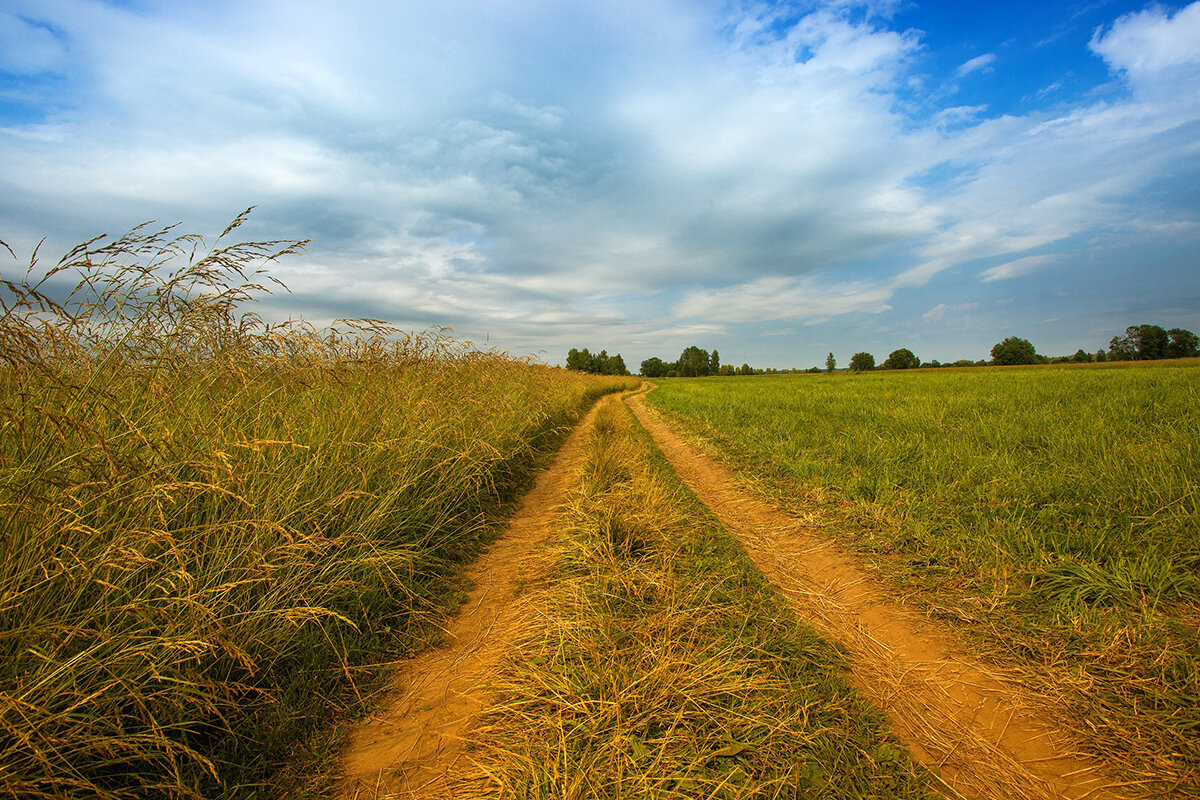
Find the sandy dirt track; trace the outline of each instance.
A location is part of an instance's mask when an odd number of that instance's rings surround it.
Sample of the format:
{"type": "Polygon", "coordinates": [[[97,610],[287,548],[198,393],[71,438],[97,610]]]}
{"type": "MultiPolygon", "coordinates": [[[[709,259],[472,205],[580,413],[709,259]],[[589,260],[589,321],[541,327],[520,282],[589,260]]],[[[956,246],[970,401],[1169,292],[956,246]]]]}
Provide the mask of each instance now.
{"type": "Polygon", "coordinates": [[[392,680],[388,698],[376,712],[352,729],[344,756],[340,797],[354,799],[445,797],[445,781],[462,756],[464,736],[471,721],[488,699],[487,679],[505,653],[513,631],[521,626],[520,611],[512,601],[520,580],[542,569],[537,548],[546,538],[576,474],[586,434],[591,428],[595,407],[567,440],[555,459],[524,498],[505,532],[466,574],[475,585],[459,612],[448,622],[443,645],[424,652],[402,665],[392,680]]]}
{"type": "MultiPolygon", "coordinates": [[[[1058,711],[1045,700],[1031,695],[998,670],[972,660],[964,643],[951,631],[893,597],[835,544],[739,485],[731,471],[686,441],[645,405],[643,394],[626,400],[685,483],[744,544],[758,567],[777,585],[799,616],[845,647],[856,686],[890,717],[894,731],[915,758],[941,776],[945,795],[984,800],[1007,798],[1025,800],[1140,797],[1135,788],[1118,786],[1100,763],[1082,752],[1054,720],[1058,711]]],[[[467,573],[475,586],[459,613],[448,622],[444,644],[401,664],[382,708],[354,728],[343,758],[342,799],[450,797],[448,780],[459,764],[471,722],[490,699],[489,681],[530,610],[514,601],[519,582],[546,567],[538,545],[545,541],[575,480],[596,409],[592,409],[524,499],[506,531],[467,573]]]]}
{"type": "Polygon", "coordinates": [[[1007,680],[999,670],[972,661],[954,633],[894,599],[838,547],[816,531],[741,488],[728,468],[702,453],[661,420],[639,394],[627,402],[686,484],[744,544],[758,567],[780,588],[801,617],[846,648],[856,686],[889,715],[895,732],[916,759],[938,771],[950,790],[971,798],[1117,798],[1138,796],[1115,783],[1101,763],[1081,752],[1074,741],[1052,721],[1061,712],[1007,680]]]}

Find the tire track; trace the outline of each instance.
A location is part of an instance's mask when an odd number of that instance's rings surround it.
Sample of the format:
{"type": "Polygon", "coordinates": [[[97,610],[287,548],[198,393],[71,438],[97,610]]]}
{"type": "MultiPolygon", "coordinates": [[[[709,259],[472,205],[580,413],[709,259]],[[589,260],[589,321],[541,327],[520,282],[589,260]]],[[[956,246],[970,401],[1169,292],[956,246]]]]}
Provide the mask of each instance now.
{"type": "Polygon", "coordinates": [[[566,441],[550,466],[543,472],[523,499],[505,532],[465,575],[475,585],[457,614],[449,620],[443,645],[424,652],[405,663],[391,681],[390,695],[379,710],[353,728],[342,760],[343,772],[339,796],[345,799],[443,797],[446,779],[464,753],[464,737],[470,723],[488,700],[488,677],[498,665],[522,619],[513,599],[520,580],[543,569],[538,546],[545,540],[577,472],[585,440],[596,413],[595,405],[566,441]]]}
{"type": "Polygon", "coordinates": [[[830,540],[738,486],[730,470],[698,451],[648,409],[641,394],[626,400],[686,484],[744,544],[758,567],[775,582],[800,615],[846,648],[856,686],[890,716],[895,734],[908,746],[914,758],[931,769],[951,793],[974,798],[1037,800],[1056,798],[1108,800],[1135,796],[1132,785],[1117,784],[1098,760],[1080,751],[1075,741],[1053,720],[1063,713],[1005,678],[1000,670],[973,661],[952,632],[892,598],[830,540]]]}

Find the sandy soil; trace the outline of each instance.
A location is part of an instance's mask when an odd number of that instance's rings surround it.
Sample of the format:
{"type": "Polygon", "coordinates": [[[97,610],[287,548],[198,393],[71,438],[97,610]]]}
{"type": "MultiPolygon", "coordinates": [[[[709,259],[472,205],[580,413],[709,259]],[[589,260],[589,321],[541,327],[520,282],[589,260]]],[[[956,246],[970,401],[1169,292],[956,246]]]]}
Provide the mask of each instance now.
{"type": "Polygon", "coordinates": [[[514,632],[522,626],[520,607],[512,601],[522,580],[538,573],[545,566],[536,547],[545,540],[577,472],[586,433],[591,429],[594,408],[568,439],[550,467],[540,476],[532,490],[525,496],[505,532],[466,574],[475,586],[457,615],[448,622],[444,644],[421,654],[401,666],[392,682],[388,697],[378,710],[352,729],[343,759],[341,798],[405,798],[445,796],[445,780],[463,754],[464,736],[470,723],[488,700],[488,677],[498,665],[514,632]]]}
{"type": "Polygon", "coordinates": [[[759,568],[777,584],[801,617],[846,648],[856,686],[889,715],[896,733],[916,759],[940,775],[948,792],[972,798],[1114,798],[1137,796],[1120,786],[1053,721],[1064,712],[1019,687],[1001,671],[970,659],[967,647],[949,629],[930,620],[889,593],[834,544],[812,529],[737,485],[732,472],[681,438],[636,396],[627,401],[688,486],[744,544],[759,568]]]}

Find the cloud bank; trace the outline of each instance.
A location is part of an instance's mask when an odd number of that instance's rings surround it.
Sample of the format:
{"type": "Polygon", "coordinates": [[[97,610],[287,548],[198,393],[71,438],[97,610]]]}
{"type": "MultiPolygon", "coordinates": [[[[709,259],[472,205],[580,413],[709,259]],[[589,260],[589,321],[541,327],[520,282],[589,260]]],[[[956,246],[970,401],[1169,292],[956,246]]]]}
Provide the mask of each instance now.
{"type": "MultiPolygon", "coordinates": [[[[0,24],[4,114],[0,135],[0,216],[5,240],[26,250],[43,234],[64,245],[101,231],[118,232],[150,217],[215,231],[245,206],[258,204],[251,233],[315,238],[310,256],[279,267],[293,294],[271,306],[279,315],[301,313],[318,322],[345,316],[378,316],[416,327],[440,323],[519,352],[587,346],[666,356],[703,334],[753,350],[763,324],[843,327],[905,315],[916,321],[959,272],[983,284],[1034,279],[1067,248],[1100,238],[1165,231],[1194,249],[1197,200],[1170,176],[1198,168],[1200,2],[1171,13],[1158,7],[1120,16],[1094,32],[1084,57],[1103,59],[1112,76],[1106,91],[1018,116],[990,116],[984,106],[956,106],[925,72],[923,32],[892,27],[896,5],[639,2],[370,4],[185,2],[164,7],[55,0],[14,3],[0,24]]],[[[992,51],[960,64],[954,78],[982,72],[998,63],[992,51]]]]}

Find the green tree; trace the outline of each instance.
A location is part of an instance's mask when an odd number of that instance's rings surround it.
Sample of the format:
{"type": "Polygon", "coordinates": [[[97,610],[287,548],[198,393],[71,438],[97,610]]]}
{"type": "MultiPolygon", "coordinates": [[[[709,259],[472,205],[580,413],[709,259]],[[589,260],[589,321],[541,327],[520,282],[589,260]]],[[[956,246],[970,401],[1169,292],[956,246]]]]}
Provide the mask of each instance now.
{"type": "Polygon", "coordinates": [[[1168,331],[1169,342],[1166,348],[1166,358],[1181,358],[1194,357],[1200,355],[1200,337],[1188,330],[1179,328],[1173,328],[1168,331]]]}
{"type": "Polygon", "coordinates": [[[683,351],[676,365],[676,370],[681,377],[696,377],[708,375],[710,367],[710,356],[708,352],[696,346],[690,346],[683,351]]]}
{"type": "Polygon", "coordinates": [[[832,352],[830,352],[827,357],[826,362],[826,373],[832,373],[836,368],[836,360],[832,352]]]}
{"type": "Polygon", "coordinates": [[[657,378],[666,377],[670,369],[670,365],[665,362],[661,359],[656,357],[652,357],[641,362],[640,374],[645,377],[650,378],[657,378]]]}
{"type": "Polygon", "coordinates": [[[1157,360],[1167,357],[1169,341],[1168,331],[1157,325],[1144,324],[1137,326],[1136,340],[1137,360],[1157,360]]]}
{"type": "Polygon", "coordinates": [[[854,372],[869,371],[875,369],[875,360],[872,354],[865,352],[854,353],[849,362],[849,369],[854,372]]]}
{"type": "Polygon", "coordinates": [[[991,350],[993,364],[1004,366],[1009,365],[1038,364],[1039,359],[1033,344],[1027,340],[1017,337],[1009,337],[993,346],[991,350]]]}
{"type": "Polygon", "coordinates": [[[902,348],[893,351],[881,366],[884,369],[894,370],[895,369],[908,369],[920,367],[920,360],[912,351],[906,348],[902,348]]]}
{"type": "Polygon", "coordinates": [[[736,374],[736,368],[731,364],[724,364],[720,366],[719,374],[723,376],[732,376],[736,374]]]}
{"type": "Polygon", "coordinates": [[[742,376],[754,374],[754,370],[751,366],[745,363],[737,369],[737,375],[742,375],[742,376]]]}
{"type": "Polygon", "coordinates": [[[1108,350],[1107,361],[1129,361],[1134,359],[1136,355],[1136,347],[1127,334],[1127,336],[1113,336],[1110,340],[1108,350]]]}
{"type": "Polygon", "coordinates": [[[1081,348],[1072,356],[1072,360],[1077,363],[1089,363],[1093,361],[1092,355],[1081,348]]]}
{"type": "Polygon", "coordinates": [[[711,353],[709,367],[709,373],[713,375],[720,374],[720,359],[718,351],[715,348],[711,353]]]}
{"type": "Polygon", "coordinates": [[[591,372],[593,364],[593,357],[587,349],[579,350],[573,347],[567,354],[566,365],[568,369],[583,372],[591,372]]]}
{"type": "Polygon", "coordinates": [[[567,354],[566,365],[568,369],[594,374],[615,375],[629,375],[628,370],[620,354],[609,356],[606,350],[602,350],[597,354],[591,354],[587,348],[580,350],[573,348],[567,354]]]}

